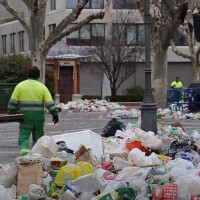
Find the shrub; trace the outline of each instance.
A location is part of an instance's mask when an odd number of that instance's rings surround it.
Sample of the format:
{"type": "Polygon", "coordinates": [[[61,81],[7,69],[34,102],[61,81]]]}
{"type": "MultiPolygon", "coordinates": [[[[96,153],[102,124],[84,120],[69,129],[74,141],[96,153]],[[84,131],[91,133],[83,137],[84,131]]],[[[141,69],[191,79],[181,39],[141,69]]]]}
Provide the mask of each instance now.
{"type": "Polygon", "coordinates": [[[27,70],[31,65],[31,61],[30,57],[21,55],[19,54],[15,54],[11,55],[7,55],[9,56],[1,55],[0,56],[0,82],[3,83],[18,83],[26,79],[27,77],[27,70]]]}
{"type": "MultiPolygon", "coordinates": [[[[19,54],[6,55],[0,54],[0,83],[18,83],[22,81],[27,79],[27,71],[29,67],[30,69],[31,63],[31,58],[28,56],[26,56],[19,54]]],[[[52,69],[46,68],[46,83],[45,83],[49,90],[52,96],[53,98],[54,96],[54,84],[53,73],[52,69]]]]}
{"type": "Polygon", "coordinates": [[[131,102],[141,102],[143,100],[144,94],[144,88],[141,86],[137,85],[137,86],[129,88],[126,89],[125,92],[128,97],[128,101],[131,102]]]}

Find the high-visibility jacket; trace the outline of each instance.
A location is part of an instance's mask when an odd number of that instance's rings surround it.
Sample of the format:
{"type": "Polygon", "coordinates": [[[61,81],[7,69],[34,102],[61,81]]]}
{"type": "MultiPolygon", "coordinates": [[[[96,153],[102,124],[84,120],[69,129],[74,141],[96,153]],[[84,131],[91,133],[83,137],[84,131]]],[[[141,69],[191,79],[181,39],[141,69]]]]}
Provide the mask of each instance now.
{"type": "Polygon", "coordinates": [[[10,100],[8,104],[8,113],[11,114],[18,113],[22,113],[23,115],[24,120],[37,121],[43,121],[45,120],[44,113],[44,107],[46,107],[50,113],[54,116],[58,114],[58,109],[57,109],[49,91],[47,87],[43,84],[37,80],[29,78],[28,79],[19,83],[15,88],[13,92],[10,100]]]}
{"type": "Polygon", "coordinates": [[[182,82],[181,81],[175,82],[177,81],[173,81],[171,84],[171,87],[174,88],[182,88],[183,86],[182,82]]]}

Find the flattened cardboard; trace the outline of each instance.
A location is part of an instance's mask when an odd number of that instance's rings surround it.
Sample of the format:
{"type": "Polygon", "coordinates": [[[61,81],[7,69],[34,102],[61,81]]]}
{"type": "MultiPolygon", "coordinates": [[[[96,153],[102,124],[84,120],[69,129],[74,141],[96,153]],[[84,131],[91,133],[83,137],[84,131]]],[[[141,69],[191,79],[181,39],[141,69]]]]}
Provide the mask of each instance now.
{"type": "Polygon", "coordinates": [[[23,165],[19,165],[18,168],[17,185],[17,197],[21,196],[19,195],[24,195],[28,194],[29,190],[29,185],[32,184],[36,184],[41,186],[42,185],[42,181],[43,171],[41,163],[36,163],[38,164],[23,165]]]}

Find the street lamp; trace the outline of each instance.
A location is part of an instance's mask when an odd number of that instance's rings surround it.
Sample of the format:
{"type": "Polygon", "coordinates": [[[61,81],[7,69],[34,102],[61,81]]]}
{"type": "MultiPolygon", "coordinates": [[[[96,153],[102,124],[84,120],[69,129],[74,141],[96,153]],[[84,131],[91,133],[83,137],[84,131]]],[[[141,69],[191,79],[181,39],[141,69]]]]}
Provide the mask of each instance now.
{"type": "Polygon", "coordinates": [[[151,85],[151,24],[150,5],[150,0],[143,0],[144,2],[144,15],[145,35],[145,71],[144,69],[145,75],[145,91],[143,100],[141,106],[141,126],[142,130],[147,131],[153,131],[156,135],[157,131],[157,108],[153,97],[151,85]]]}

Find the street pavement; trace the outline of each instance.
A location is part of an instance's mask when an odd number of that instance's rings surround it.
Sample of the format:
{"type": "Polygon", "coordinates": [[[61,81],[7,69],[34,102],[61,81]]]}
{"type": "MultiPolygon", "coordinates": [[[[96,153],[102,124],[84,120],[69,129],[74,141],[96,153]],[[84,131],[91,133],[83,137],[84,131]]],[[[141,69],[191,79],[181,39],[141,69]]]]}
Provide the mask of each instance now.
{"type": "MultiPolygon", "coordinates": [[[[97,133],[101,134],[103,129],[107,123],[111,120],[108,116],[108,113],[91,112],[85,113],[79,113],[63,111],[59,115],[60,119],[58,124],[54,125],[52,122],[52,117],[50,114],[46,114],[45,129],[45,134],[49,136],[80,131],[87,130],[91,130],[97,133]]],[[[0,164],[6,163],[13,162],[15,158],[19,156],[19,152],[17,140],[18,136],[18,131],[19,125],[16,121],[11,123],[4,123],[0,124],[0,164]]],[[[196,130],[200,132],[200,120],[195,120],[190,119],[186,120],[182,120],[180,121],[186,131],[196,130]]],[[[168,125],[175,122],[176,120],[166,119],[164,120],[158,120],[159,123],[163,125],[168,125]]],[[[119,119],[126,125],[129,123],[133,123],[137,122],[137,119],[119,119]]]]}

